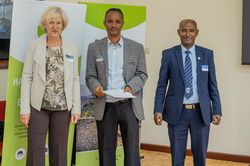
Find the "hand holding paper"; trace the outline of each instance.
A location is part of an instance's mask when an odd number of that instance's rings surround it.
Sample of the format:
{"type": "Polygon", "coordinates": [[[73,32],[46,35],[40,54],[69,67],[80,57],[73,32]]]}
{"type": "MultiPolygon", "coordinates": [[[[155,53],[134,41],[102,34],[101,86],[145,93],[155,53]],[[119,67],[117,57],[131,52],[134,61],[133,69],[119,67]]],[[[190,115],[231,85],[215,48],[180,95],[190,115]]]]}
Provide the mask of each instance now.
{"type": "Polygon", "coordinates": [[[124,90],[120,89],[114,89],[112,90],[108,90],[104,91],[104,93],[115,98],[137,98],[135,96],[128,92],[124,92],[124,90]]]}

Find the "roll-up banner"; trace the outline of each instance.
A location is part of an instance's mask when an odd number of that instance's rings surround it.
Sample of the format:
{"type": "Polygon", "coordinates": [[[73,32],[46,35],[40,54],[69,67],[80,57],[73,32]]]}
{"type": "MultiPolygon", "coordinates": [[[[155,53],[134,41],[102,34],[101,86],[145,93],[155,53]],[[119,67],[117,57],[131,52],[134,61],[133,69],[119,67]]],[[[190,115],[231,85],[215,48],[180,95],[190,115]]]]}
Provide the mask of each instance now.
{"type": "MultiPolygon", "coordinates": [[[[135,6],[125,5],[113,4],[91,3],[81,2],[79,3],[87,5],[86,21],[85,30],[86,35],[84,37],[81,72],[80,78],[81,82],[81,105],[82,117],[77,125],[76,130],[76,166],[98,166],[99,159],[98,152],[97,131],[96,127],[96,123],[94,119],[93,107],[94,107],[93,99],[92,95],[86,86],[85,81],[87,51],[89,43],[107,36],[105,28],[103,24],[104,18],[106,11],[110,8],[120,8],[124,14],[124,18],[125,24],[124,23],[122,34],[124,37],[132,39],[144,45],[145,45],[146,16],[146,7],[142,6],[135,6]]],[[[116,154],[116,166],[123,166],[123,157],[124,159],[122,144],[121,136],[118,130],[118,135],[117,144],[118,146],[116,154]]]]}
{"type": "MultiPolygon", "coordinates": [[[[9,61],[8,76],[6,103],[5,123],[4,128],[4,138],[3,147],[2,166],[23,166],[25,165],[27,150],[27,130],[21,123],[19,119],[20,89],[22,70],[27,47],[32,40],[39,37],[42,33],[39,25],[41,14],[45,11],[48,6],[57,6],[63,8],[70,19],[68,25],[62,34],[66,38],[72,41],[76,44],[79,54],[82,52],[83,41],[85,36],[85,29],[84,31],[86,9],[86,5],[82,4],[52,2],[28,0],[15,0],[13,6],[11,37],[9,61]]],[[[68,156],[68,165],[70,166],[74,126],[71,124],[69,133],[68,156]]],[[[46,152],[46,165],[48,165],[48,145],[45,146],[46,152]]]]}

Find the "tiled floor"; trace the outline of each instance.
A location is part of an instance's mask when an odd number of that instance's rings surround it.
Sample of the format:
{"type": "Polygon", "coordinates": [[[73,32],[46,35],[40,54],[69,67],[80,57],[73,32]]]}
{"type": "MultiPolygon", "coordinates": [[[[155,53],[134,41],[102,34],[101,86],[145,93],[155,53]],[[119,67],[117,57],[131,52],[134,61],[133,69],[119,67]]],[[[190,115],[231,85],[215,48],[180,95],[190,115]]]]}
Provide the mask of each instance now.
{"type": "MultiPolygon", "coordinates": [[[[171,166],[171,157],[169,153],[156,152],[154,151],[141,150],[141,155],[145,156],[144,157],[144,159],[142,159],[142,166],[171,166]]],[[[207,159],[207,166],[250,166],[249,164],[245,163],[231,162],[227,161],[217,160],[207,159]]],[[[187,157],[185,162],[185,166],[193,166],[192,157],[188,156],[187,157]]]]}

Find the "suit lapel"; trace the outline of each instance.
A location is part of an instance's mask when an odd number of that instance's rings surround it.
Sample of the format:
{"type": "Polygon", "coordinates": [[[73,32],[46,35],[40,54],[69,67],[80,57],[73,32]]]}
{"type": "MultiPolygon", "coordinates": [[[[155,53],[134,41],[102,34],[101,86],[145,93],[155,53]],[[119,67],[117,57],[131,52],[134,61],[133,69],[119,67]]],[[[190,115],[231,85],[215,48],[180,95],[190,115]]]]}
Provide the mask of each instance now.
{"type": "Polygon", "coordinates": [[[105,68],[104,70],[106,71],[106,78],[108,78],[108,38],[104,38],[103,40],[102,38],[101,47],[101,54],[103,57],[105,68]]]}
{"type": "Polygon", "coordinates": [[[39,70],[38,72],[41,78],[44,82],[46,81],[45,76],[46,78],[46,70],[45,72],[46,68],[46,39],[47,39],[46,35],[45,35],[41,37],[38,44],[37,43],[36,53],[35,51],[34,61],[36,61],[36,62],[39,66],[39,70]]]}
{"type": "Polygon", "coordinates": [[[175,56],[177,60],[178,65],[180,73],[181,73],[181,76],[183,80],[184,83],[185,81],[184,82],[185,78],[184,80],[184,74],[183,61],[181,47],[180,45],[178,46],[177,47],[175,51],[175,56]]]}
{"type": "Polygon", "coordinates": [[[123,59],[123,74],[125,82],[126,80],[125,77],[126,79],[126,74],[128,63],[128,54],[129,44],[127,40],[125,39],[127,38],[123,38],[124,45],[123,48],[123,54],[124,52],[123,59]]]}
{"type": "Polygon", "coordinates": [[[197,69],[196,67],[197,75],[197,87],[199,84],[199,82],[201,74],[201,68],[202,62],[204,59],[202,52],[199,48],[199,47],[195,46],[197,47],[195,47],[196,55],[197,69]]]}

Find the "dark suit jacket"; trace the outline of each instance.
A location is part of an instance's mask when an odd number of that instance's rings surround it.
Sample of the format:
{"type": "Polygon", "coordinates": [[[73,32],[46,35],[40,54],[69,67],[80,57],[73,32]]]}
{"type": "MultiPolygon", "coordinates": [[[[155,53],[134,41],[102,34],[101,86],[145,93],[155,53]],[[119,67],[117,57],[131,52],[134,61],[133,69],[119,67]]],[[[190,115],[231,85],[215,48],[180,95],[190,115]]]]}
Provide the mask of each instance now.
{"type": "MultiPolygon", "coordinates": [[[[184,77],[183,61],[182,57],[181,46],[180,45],[164,50],[162,54],[162,58],[160,71],[159,78],[156,91],[155,101],[154,112],[159,112],[163,114],[163,119],[170,124],[174,125],[178,122],[183,106],[183,100],[185,92],[184,77]]],[[[221,109],[221,105],[218,88],[217,87],[215,68],[214,64],[213,51],[196,45],[195,49],[196,53],[197,69],[197,86],[199,102],[203,120],[206,125],[210,124],[212,120],[212,115],[222,115],[221,109]],[[204,70],[204,66],[208,67],[208,70],[204,70]]]]}
{"type": "MultiPolygon", "coordinates": [[[[133,110],[135,115],[138,120],[144,120],[144,115],[142,101],[142,90],[145,83],[148,77],[147,75],[145,57],[143,45],[127,38],[123,38],[124,44],[124,55],[123,70],[123,74],[126,85],[129,85],[133,91],[133,95],[137,97],[132,99],[132,104],[133,110]]],[[[108,54],[107,50],[108,44],[108,38],[104,38],[94,42],[89,45],[87,56],[86,81],[87,86],[94,95],[95,93],[95,88],[97,85],[101,85],[105,91],[107,89],[108,71],[108,54]]],[[[102,120],[104,112],[105,106],[106,96],[102,97],[95,97],[94,100],[95,105],[94,110],[96,120],[102,120]]]]}

